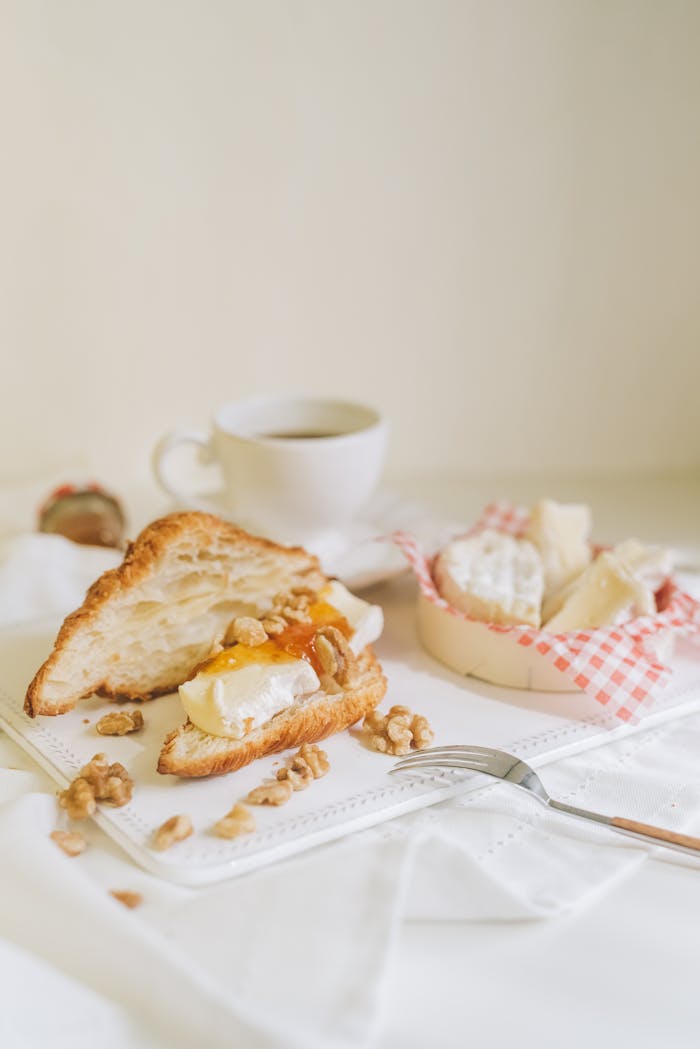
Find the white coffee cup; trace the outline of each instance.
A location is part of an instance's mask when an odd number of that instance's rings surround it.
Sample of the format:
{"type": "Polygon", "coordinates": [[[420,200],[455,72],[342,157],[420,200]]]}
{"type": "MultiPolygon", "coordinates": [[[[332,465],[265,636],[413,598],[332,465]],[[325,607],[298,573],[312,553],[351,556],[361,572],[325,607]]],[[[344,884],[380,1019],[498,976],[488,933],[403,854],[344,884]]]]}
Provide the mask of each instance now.
{"type": "Polygon", "coordinates": [[[157,480],[177,504],[221,513],[250,530],[284,541],[302,543],[350,523],[375,490],[383,467],[389,428],[375,408],[340,400],[301,396],[260,396],[224,405],[215,413],[210,434],[180,428],[164,436],[153,452],[153,467],[157,480]],[[172,474],[171,451],[187,442],[198,446],[200,462],[219,464],[224,484],[216,499],[208,500],[185,491],[172,474]]]}

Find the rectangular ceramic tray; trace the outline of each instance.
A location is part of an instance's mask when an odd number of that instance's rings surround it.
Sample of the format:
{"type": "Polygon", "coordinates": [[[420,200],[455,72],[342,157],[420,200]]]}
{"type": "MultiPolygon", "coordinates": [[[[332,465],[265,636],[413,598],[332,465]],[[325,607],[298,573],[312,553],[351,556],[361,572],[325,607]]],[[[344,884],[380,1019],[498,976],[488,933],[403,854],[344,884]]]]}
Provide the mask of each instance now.
{"type": "MultiPolygon", "coordinates": [[[[357,727],[323,742],[331,763],[330,772],[280,808],[254,808],[257,832],[228,842],[211,834],[212,824],[282,764],[285,755],[270,756],[230,775],[199,780],[181,780],[155,772],[156,760],[163,738],[184,719],[177,695],[162,697],[142,706],[146,727],[130,737],[103,737],[96,734],[95,721],[114,705],[96,698],[85,700],[67,716],[28,718],[21,707],[28,682],[50,650],[59,624],[54,621],[8,628],[0,633],[0,725],[63,788],[95,753],[102,751],[125,765],[136,783],[132,802],[121,808],[102,806],[94,819],[140,866],[161,877],[183,885],[201,885],[230,877],[485,784],[482,776],[454,771],[392,776],[387,773],[395,760],[365,748],[357,727]],[[150,847],[154,829],[177,812],[190,815],[196,833],[165,853],[150,847]]],[[[638,725],[622,725],[586,695],[512,691],[455,675],[422,651],[416,638],[412,594],[398,586],[393,599],[385,603],[386,631],[377,649],[390,684],[384,707],[400,702],[427,716],[435,729],[435,745],[454,743],[489,745],[514,752],[536,766],[700,708],[700,652],[689,647],[677,653],[673,683],[638,725]]]]}

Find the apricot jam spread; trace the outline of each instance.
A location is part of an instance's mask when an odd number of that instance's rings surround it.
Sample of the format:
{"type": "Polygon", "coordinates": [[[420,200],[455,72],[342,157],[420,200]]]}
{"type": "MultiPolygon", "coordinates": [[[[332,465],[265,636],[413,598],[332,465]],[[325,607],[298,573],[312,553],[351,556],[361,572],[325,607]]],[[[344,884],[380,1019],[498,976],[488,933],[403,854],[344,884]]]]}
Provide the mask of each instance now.
{"type": "Polygon", "coordinates": [[[288,625],[284,631],[260,645],[252,647],[239,643],[227,648],[206,660],[196,668],[192,675],[200,673],[212,675],[256,664],[272,665],[284,663],[296,659],[304,659],[320,676],[323,668],[316,651],[315,642],[317,632],[321,626],[335,626],[348,640],[354,632],[348,621],[336,608],[324,601],[318,601],[309,606],[307,613],[311,622],[295,622],[288,625]]]}

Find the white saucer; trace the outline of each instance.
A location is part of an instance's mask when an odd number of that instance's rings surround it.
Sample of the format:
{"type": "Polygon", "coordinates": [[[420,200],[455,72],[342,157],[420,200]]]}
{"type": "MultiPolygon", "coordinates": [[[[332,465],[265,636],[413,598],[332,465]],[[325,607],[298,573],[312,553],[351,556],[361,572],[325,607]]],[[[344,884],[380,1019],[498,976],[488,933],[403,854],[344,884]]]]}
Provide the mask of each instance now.
{"type": "MultiPolygon", "coordinates": [[[[404,556],[389,538],[392,532],[400,529],[409,531],[429,550],[436,550],[451,537],[464,529],[464,525],[436,518],[423,506],[391,490],[380,490],[365,508],[361,517],[344,528],[308,540],[304,544],[308,550],[318,556],[325,573],[340,580],[352,590],[361,590],[399,575],[409,568],[404,556]]],[[[212,511],[229,520],[233,519],[222,503],[216,497],[206,496],[212,511]]],[[[268,536],[280,542],[286,542],[285,535],[268,536]]],[[[243,527],[248,527],[244,522],[235,521],[243,527]]]]}

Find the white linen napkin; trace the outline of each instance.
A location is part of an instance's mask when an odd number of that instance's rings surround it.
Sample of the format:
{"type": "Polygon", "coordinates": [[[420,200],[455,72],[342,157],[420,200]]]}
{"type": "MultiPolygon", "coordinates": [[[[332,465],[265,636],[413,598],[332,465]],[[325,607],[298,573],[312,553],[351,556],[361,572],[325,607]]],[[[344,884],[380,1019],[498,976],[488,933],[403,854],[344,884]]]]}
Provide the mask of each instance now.
{"type": "MultiPolygon", "coordinates": [[[[176,888],[141,871],[95,826],[88,827],[90,847],[82,857],[68,860],[48,837],[57,820],[55,788],[15,744],[0,734],[0,854],[3,858],[3,890],[0,894],[0,965],[3,993],[16,986],[16,973],[29,972],[53,1005],[53,1043],[82,1047],[83,1028],[76,1029],[74,1008],[82,987],[88,1018],[127,1034],[122,1044],[227,1047],[232,1044],[337,1049],[368,1044],[375,1035],[396,932],[402,920],[520,920],[554,916],[589,902],[644,862],[648,849],[601,828],[556,816],[515,790],[500,783],[220,885],[199,890],[176,888]],[[130,889],[143,893],[143,906],[130,913],[109,896],[109,889],[130,889]]],[[[626,814],[679,829],[691,828],[700,809],[700,773],[696,760],[700,738],[700,716],[692,716],[548,766],[542,776],[554,796],[583,807],[626,814]]],[[[87,583],[120,558],[114,552],[78,547],[59,537],[23,535],[5,542],[0,563],[0,624],[68,611],[80,603],[87,583]]],[[[41,1024],[18,1010],[24,994],[0,1010],[0,1044],[7,1047],[42,1045],[41,1024]]]]}

